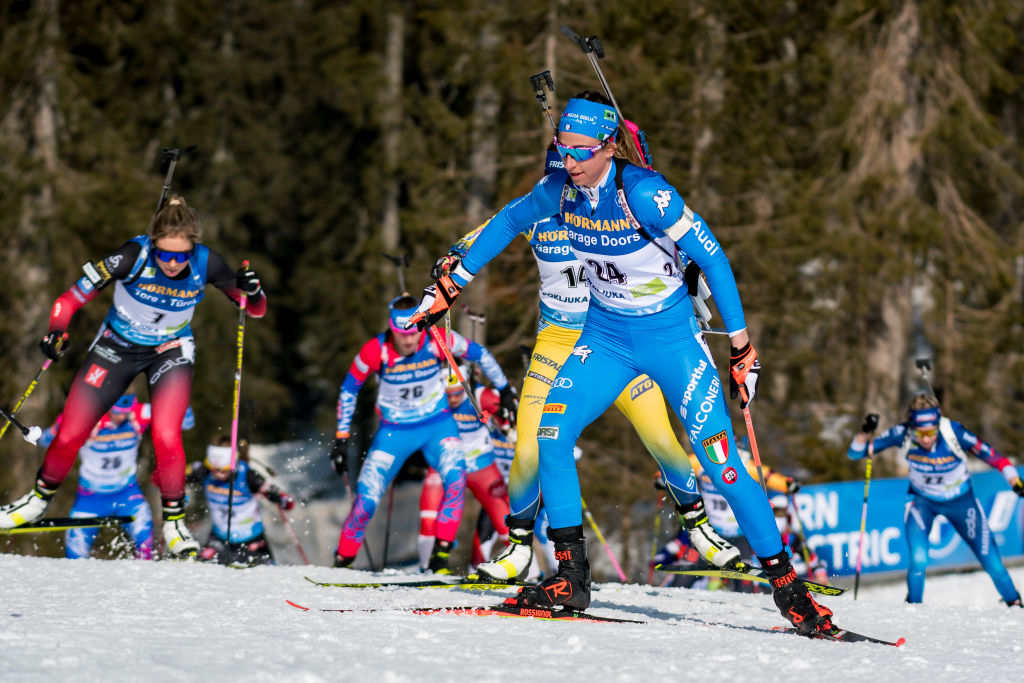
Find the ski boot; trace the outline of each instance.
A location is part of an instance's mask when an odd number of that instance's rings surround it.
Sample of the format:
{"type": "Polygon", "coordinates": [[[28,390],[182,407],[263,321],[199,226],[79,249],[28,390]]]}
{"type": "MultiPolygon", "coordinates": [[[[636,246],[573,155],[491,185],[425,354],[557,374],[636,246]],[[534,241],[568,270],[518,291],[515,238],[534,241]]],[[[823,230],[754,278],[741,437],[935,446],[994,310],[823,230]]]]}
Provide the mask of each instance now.
{"type": "Polygon", "coordinates": [[[517,601],[521,606],[550,608],[560,608],[581,611],[586,609],[590,604],[591,571],[586,553],[586,543],[581,525],[567,528],[549,530],[549,537],[554,543],[558,568],[555,575],[534,586],[529,586],[520,590],[517,601]]]}
{"type": "Polygon", "coordinates": [[[333,568],[347,568],[351,566],[354,562],[356,558],[355,556],[349,557],[344,556],[337,552],[336,551],[334,558],[333,568]]]}
{"type": "Polygon", "coordinates": [[[476,567],[476,573],[483,581],[513,582],[528,572],[533,558],[534,520],[522,520],[507,516],[505,521],[509,528],[508,546],[496,559],[482,563],[476,567]]]}
{"type": "Polygon", "coordinates": [[[766,558],[758,557],[773,590],[773,598],[780,612],[803,634],[818,633],[832,634],[837,630],[832,623],[833,612],[828,608],[819,604],[812,598],[805,585],[797,576],[792,566],[788,553],[783,549],[779,554],[766,558]]]}
{"type": "Polygon", "coordinates": [[[747,565],[741,561],[739,550],[720,536],[712,526],[706,513],[703,499],[698,498],[696,502],[687,506],[677,506],[677,514],[688,533],[692,547],[697,551],[706,562],[720,569],[730,569],[740,571],[746,569],[747,565]]]}
{"type": "Polygon", "coordinates": [[[49,486],[37,474],[37,479],[31,491],[8,505],[0,506],[0,528],[8,529],[17,527],[30,522],[36,521],[44,515],[57,490],[56,486],[49,486]]]}
{"type": "Polygon", "coordinates": [[[452,572],[449,566],[449,561],[451,552],[454,546],[453,542],[436,539],[431,554],[427,569],[431,572],[441,575],[451,575],[452,572]]]}
{"type": "Polygon", "coordinates": [[[162,506],[163,522],[162,532],[164,541],[171,558],[176,559],[198,559],[200,548],[199,544],[192,536],[185,522],[184,499],[170,500],[165,499],[162,506]]]}

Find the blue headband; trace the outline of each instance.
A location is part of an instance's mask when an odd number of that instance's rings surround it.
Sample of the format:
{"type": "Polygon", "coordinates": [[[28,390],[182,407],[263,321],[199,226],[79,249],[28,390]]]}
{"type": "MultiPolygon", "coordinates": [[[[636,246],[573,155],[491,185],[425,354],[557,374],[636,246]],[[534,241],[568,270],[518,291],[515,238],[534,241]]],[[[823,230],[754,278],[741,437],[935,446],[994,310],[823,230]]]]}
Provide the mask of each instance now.
{"type": "Polygon", "coordinates": [[[569,132],[581,134],[602,141],[615,138],[618,127],[618,117],[615,110],[612,106],[578,98],[574,98],[569,100],[561,115],[558,130],[562,132],[569,132]]]}
{"type": "Polygon", "coordinates": [[[909,411],[910,417],[910,426],[914,429],[924,429],[937,426],[939,423],[941,414],[938,407],[930,407],[921,409],[909,411]]]}
{"type": "Polygon", "coordinates": [[[411,330],[404,329],[410,318],[416,313],[416,308],[400,310],[394,308],[394,304],[404,297],[397,297],[389,303],[389,323],[393,332],[404,335],[416,334],[419,330],[415,328],[411,330]]]}

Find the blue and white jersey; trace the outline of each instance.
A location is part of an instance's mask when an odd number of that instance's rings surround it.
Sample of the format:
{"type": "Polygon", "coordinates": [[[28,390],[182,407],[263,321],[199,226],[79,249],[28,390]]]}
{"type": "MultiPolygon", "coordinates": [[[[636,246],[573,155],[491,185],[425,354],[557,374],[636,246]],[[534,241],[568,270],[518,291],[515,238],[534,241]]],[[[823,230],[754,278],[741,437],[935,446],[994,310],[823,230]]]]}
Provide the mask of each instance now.
{"type": "Polygon", "coordinates": [[[569,241],[567,229],[553,218],[548,218],[533,225],[523,233],[528,240],[538,265],[540,277],[540,328],[552,324],[571,329],[583,329],[590,298],[585,268],[576,258],[569,241]]]}
{"type": "Polygon", "coordinates": [[[240,543],[249,541],[262,534],[264,530],[259,503],[248,482],[249,465],[243,460],[238,460],[233,496],[230,492],[229,481],[216,479],[208,471],[203,481],[208,508],[213,526],[212,535],[221,540],[227,540],[228,504],[229,495],[232,495],[231,504],[231,543],[240,543]]]}
{"type": "Polygon", "coordinates": [[[498,428],[492,429],[490,433],[493,447],[494,457],[494,461],[507,484],[510,472],[515,453],[517,434],[515,428],[510,427],[507,433],[498,428]]]}
{"type": "Polygon", "coordinates": [[[471,402],[467,399],[452,411],[459,431],[459,435],[462,442],[467,474],[479,471],[494,462],[494,449],[490,433],[486,424],[480,422],[471,402]]]}
{"type": "Polygon", "coordinates": [[[709,476],[703,470],[698,478],[700,490],[708,517],[710,523],[721,536],[727,538],[734,538],[743,534],[734,512],[725,497],[717,489],[709,476]]]}
{"type": "MultiPolygon", "coordinates": [[[[157,346],[177,338],[193,336],[190,325],[197,304],[202,300],[206,283],[209,251],[205,245],[197,244],[189,257],[190,275],[181,279],[172,279],[165,275],[156,263],[153,249],[143,247],[146,255],[137,279],[127,284],[125,280],[116,280],[113,301],[105,320],[106,325],[127,341],[146,346],[157,346]]],[[[141,236],[131,240],[148,246],[149,237],[141,236]]],[[[78,285],[91,287],[87,278],[82,278],[78,285]]],[[[109,264],[112,271],[121,264],[109,264]]]]}
{"type": "MultiPolygon", "coordinates": [[[[141,437],[152,422],[152,408],[150,403],[136,403],[127,419],[118,424],[105,414],[91,430],[89,437],[79,451],[80,462],[79,471],[79,488],[90,493],[112,493],[121,491],[136,485],[137,462],[141,437]]],[[[43,447],[48,447],[55,437],[62,423],[62,415],[55,423],[44,431],[38,443],[43,447]]],[[[195,420],[191,405],[186,412],[182,427],[185,431],[194,427],[195,420]]]]}
{"type": "MultiPolygon", "coordinates": [[[[1013,484],[1017,477],[1016,470],[1008,460],[976,435],[965,428],[961,423],[941,417],[938,436],[930,449],[925,449],[912,438],[912,431],[906,423],[894,425],[873,440],[872,445],[873,452],[880,452],[891,447],[898,447],[908,462],[909,471],[908,476],[911,490],[927,498],[938,501],[951,500],[971,491],[970,476],[967,465],[967,455],[974,456],[1001,472],[1008,483],[1013,484]]],[[[851,459],[858,459],[867,455],[867,445],[852,441],[847,456],[851,459]]]]}
{"type": "Polygon", "coordinates": [[[634,229],[618,199],[615,177],[616,165],[626,163],[615,159],[598,188],[582,189],[566,183],[566,171],[557,171],[541,179],[531,192],[509,203],[485,225],[462,261],[462,267],[453,272],[453,279],[462,286],[471,276],[505,248],[516,235],[543,219],[560,214],[574,255],[584,266],[592,303],[618,314],[633,316],[648,315],[669,308],[687,297],[686,287],[675,261],[674,248],[697,263],[702,268],[728,332],[738,332],[745,327],[739,295],[727,257],[701,217],[688,207],[676,189],[659,173],[631,165],[624,166],[622,178],[629,211],[657,244],[647,241],[634,229]]]}
{"type": "MultiPolygon", "coordinates": [[[[441,350],[424,334],[416,351],[408,356],[401,356],[395,349],[387,333],[382,333],[366,342],[357,354],[341,387],[337,410],[337,436],[347,435],[355,409],[358,390],[372,373],[378,376],[377,412],[383,422],[391,424],[416,424],[433,418],[449,410],[445,389],[447,376],[441,350]]],[[[488,349],[452,331],[448,340],[449,351],[456,357],[476,362],[498,390],[507,386],[508,381],[488,349]]]]}

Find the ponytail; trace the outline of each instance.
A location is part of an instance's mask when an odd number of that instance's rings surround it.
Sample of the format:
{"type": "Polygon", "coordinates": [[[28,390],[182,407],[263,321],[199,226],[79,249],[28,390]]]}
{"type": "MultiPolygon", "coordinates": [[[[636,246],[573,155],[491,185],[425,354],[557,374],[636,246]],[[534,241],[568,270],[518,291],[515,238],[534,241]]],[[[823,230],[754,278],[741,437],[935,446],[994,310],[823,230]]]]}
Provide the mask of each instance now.
{"type": "Polygon", "coordinates": [[[164,237],[183,237],[195,244],[201,241],[201,232],[197,212],[186,203],[183,197],[179,195],[172,195],[152,219],[148,232],[153,243],[164,237]]]}

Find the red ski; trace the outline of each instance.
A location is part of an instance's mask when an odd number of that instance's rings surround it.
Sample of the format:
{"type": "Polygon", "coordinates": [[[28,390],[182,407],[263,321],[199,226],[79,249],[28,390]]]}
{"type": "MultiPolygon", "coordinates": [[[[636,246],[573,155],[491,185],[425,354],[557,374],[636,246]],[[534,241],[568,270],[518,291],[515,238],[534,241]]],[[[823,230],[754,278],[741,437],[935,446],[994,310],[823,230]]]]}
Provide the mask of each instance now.
{"type": "Polygon", "coordinates": [[[290,600],[285,600],[289,605],[305,611],[356,613],[396,611],[424,615],[446,614],[464,616],[487,616],[536,618],[546,620],[565,620],[604,623],[648,623],[643,621],[600,616],[581,611],[563,610],[554,610],[516,605],[515,598],[511,598],[499,605],[487,606],[408,607],[358,609],[338,608],[311,608],[300,605],[290,600]]]}
{"type": "Polygon", "coordinates": [[[906,643],[906,639],[903,636],[894,642],[876,638],[843,629],[836,629],[832,634],[816,633],[801,633],[794,627],[773,627],[773,631],[798,635],[812,639],[851,643],[864,642],[899,647],[906,643]]]}

